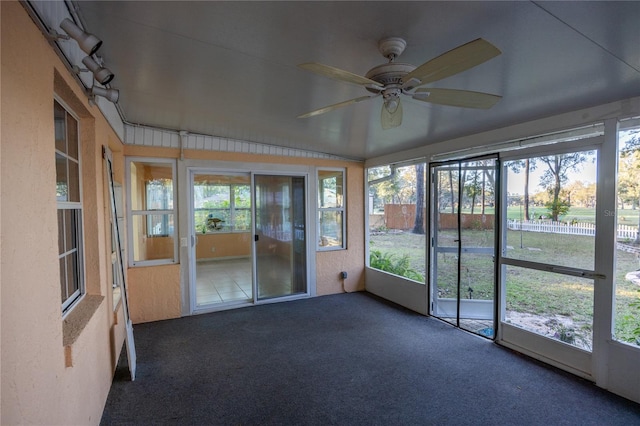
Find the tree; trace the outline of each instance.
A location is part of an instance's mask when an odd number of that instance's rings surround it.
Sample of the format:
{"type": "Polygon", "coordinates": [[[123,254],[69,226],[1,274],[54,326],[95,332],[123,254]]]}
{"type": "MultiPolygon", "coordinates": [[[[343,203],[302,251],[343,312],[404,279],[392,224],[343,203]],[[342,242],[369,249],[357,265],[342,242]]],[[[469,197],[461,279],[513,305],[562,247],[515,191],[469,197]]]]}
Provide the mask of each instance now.
{"type": "Polygon", "coordinates": [[[476,202],[477,197],[482,194],[482,186],[479,179],[480,172],[476,170],[470,172],[470,176],[469,183],[465,182],[465,186],[464,189],[467,196],[471,199],[470,203],[471,205],[471,214],[474,214],[474,210],[476,202]]]}
{"type": "Polygon", "coordinates": [[[523,169],[525,174],[524,178],[524,196],[523,200],[524,206],[524,220],[531,220],[529,211],[530,201],[529,188],[530,172],[536,169],[536,158],[525,158],[527,159],[513,161],[509,163],[509,166],[514,173],[520,173],[523,169]]]}
{"type": "Polygon", "coordinates": [[[561,196],[563,196],[567,199],[567,203],[571,206],[578,206],[590,208],[594,207],[596,192],[596,183],[589,183],[577,180],[566,185],[561,192],[561,196]]]}
{"type": "Polygon", "coordinates": [[[540,159],[547,167],[540,179],[540,185],[546,188],[551,196],[551,201],[546,205],[551,215],[552,221],[558,221],[560,216],[568,211],[568,206],[566,200],[560,200],[560,195],[563,185],[568,181],[568,173],[571,171],[577,171],[589,158],[592,152],[577,152],[573,153],[539,157],[540,159]]]}
{"type": "Polygon", "coordinates": [[[416,209],[414,227],[412,232],[415,234],[425,234],[424,223],[424,211],[423,207],[425,204],[424,198],[425,186],[425,163],[419,163],[415,165],[416,187],[416,209]]]}
{"type": "MultiPolygon", "coordinates": [[[[623,204],[625,200],[631,201],[633,209],[640,208],[640,140],[637,136],[631,138],[625,145],[620,154],[618,169],[618,187],[619,195],[623,197],[623,204]]],[[[637,236],[633,243],[640,244],[640,215],[639,215],[637,236]]]]}

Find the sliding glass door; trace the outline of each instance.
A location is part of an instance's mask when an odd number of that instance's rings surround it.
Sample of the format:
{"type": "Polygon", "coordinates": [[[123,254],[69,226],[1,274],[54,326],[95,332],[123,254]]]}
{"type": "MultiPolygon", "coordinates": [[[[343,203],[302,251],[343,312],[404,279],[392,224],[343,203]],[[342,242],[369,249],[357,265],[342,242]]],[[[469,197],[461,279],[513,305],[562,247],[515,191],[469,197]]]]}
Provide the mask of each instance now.
{"type": "Polygon", "coordinates": [[[305,176],[269,175],[202,169],[195,169],[190,171],[191,193],[192,266],[190,274],[191,286],[191,311],[225,309],[232,305],[245,305],[269,299],[307,294],[306,180],[305,176]]]}
{"type": "Polygon", "coordinates": [[[496,265],[496,188],[497,162],[495,158],[483,158],[473,160],[449,162],[431,166],[432,186],[432,228],[430,294],[431,314],[458,327],[492,339],[495,333],[496,265]]]}
{"type": "Polygon", "coordinates": [[[254,175],[255,205],[255,247],[257,299],[261,300],[307,293],[306,243],[306,209],[305,178],[301,176],[267,175],[254,175]]]}

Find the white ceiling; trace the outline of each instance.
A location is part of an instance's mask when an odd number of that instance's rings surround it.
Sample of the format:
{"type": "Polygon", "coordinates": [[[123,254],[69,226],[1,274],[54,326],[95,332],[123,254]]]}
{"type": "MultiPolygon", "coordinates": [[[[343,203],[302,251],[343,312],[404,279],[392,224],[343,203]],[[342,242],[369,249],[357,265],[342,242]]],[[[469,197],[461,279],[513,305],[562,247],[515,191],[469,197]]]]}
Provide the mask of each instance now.
{"type": "Polygon", "coordinates": [[[116,76],[110,86],[120,89],[120,106],[127,122],[210,135],[285,146],[365,159],[576,109],[640,95],[640,2],[192,2],[188,1],[94,2],[76,2],[87,29],[105,41],[98,53],[116,76]],[[383,131],[380,125],[381,99],[359,103],[312,118],[296,119],[298,114],[367,94],[364,88],[325,78],[297,68],[296,64],[315,61],[363,75],[372,67],[387,61],[378,51],[377,41],[390,35],[406,39],[407,49],[397,61],[417,65],[462,44],[481,37],[498,47],[503,54],[472,69],[429,85],[499,94],[504,98],[490,110],[477,110],[427,104],[404,98],[404,119],[401,127],[383,131]]]}

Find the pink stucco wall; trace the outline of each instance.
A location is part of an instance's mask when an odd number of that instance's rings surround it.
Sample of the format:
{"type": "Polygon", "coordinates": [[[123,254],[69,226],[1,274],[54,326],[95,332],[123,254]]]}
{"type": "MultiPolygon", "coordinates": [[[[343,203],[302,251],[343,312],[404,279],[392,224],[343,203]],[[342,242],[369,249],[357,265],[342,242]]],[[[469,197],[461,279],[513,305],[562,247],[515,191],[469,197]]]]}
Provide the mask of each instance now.
{"type": "Polygon", "coordinates": [[[89,104],[85,95],[51,48],[48,42],[17,1],[1,1],[0,5],[1,25],[1,177],[1,357],[2,371],[0,424],[98,424],[110,386],[117,356],[123,343],[122,311],[113,308],[109,278],[110,268],[106,208],[104,201],[103,172],[100,147],[107,144],[118,150],[119,140],[98,110],[89,104]],[[61,313],[55,187],[56,178],[54,148],[53,107],[54,93],[80,116],[81,130],[85,215],[85,238],[87,290],[97,302],[90,315],[81,320],[81,329],[74,341],[65,348],[63,338],[66,330],[61,313]]]}

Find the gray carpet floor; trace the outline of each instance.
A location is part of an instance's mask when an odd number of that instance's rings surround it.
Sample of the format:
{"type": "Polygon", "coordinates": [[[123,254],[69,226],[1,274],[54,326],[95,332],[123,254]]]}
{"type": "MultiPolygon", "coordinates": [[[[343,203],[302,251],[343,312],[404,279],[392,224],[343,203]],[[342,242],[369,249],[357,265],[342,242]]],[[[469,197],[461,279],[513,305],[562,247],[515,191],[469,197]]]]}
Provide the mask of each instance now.
{"type": "Polygon", "coordinates": [[[138,325],[134,329],[138,360],[136,381],[130,382],[122,356],[101,421],[103,425],[544,425],[640,425],[640,405],[614,395],[586,381],[505,349],[489,341],[454,328],[437,320],[416,314],[364,292],[326,296],[138,325]]]}

